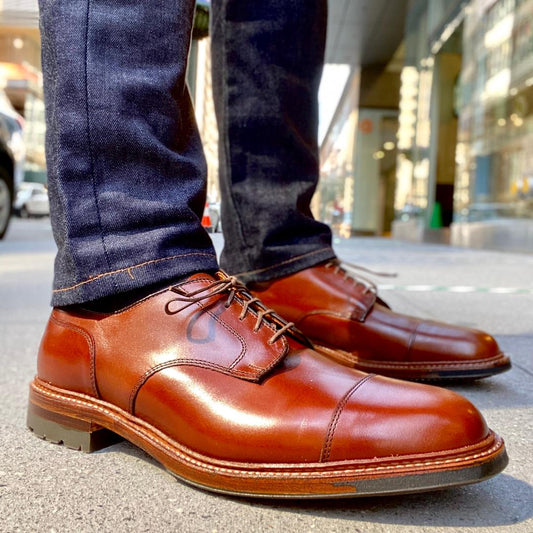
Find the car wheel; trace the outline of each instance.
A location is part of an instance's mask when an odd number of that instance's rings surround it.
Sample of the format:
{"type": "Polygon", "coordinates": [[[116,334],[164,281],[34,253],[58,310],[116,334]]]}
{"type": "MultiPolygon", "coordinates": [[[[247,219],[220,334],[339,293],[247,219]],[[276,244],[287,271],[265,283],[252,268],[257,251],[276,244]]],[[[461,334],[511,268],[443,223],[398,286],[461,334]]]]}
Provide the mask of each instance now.
{"type": "Polygon", "coordinates": [[[30,217],[30,214],[26,206],[25,205],[20,208],[20,217],[26,219],[30,217]]]}
{"type": "Polygon", "coordinates": [[[8,184],[8,178],[6,172],[2,169],[0,169],[0,239],[3,238],[7,230],[12,212],[12,197],[11,190],[8,184]]]}

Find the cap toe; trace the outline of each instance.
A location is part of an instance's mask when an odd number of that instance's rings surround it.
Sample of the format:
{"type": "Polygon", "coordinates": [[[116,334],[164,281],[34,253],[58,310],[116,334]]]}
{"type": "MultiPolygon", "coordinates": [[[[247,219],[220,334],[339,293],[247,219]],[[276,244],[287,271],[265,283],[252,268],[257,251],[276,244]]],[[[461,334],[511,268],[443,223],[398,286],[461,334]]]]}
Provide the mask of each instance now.
{"type": "Polygon", "coordinates": [[[467,399],[451,391],[427,385],[407,383],[387,378],[374,376],[357,389],[345,403],[337,417],[330,425],[323,455],[323,460],[362,459],[435,453],[476,445],[489,434],[489,430],[481,414],[467,399]]]}

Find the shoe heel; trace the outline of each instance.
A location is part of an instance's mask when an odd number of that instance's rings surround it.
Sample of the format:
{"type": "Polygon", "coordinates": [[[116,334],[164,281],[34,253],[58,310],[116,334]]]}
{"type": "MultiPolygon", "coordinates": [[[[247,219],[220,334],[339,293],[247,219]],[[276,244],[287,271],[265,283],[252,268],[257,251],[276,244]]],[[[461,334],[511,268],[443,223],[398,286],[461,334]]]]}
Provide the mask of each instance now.
{"type": "Polygon", "coordinates": [[[56,444],[62,444],[69,448],[86,452],[93,452],[112,445],[122,440],[120,436],[96,424],[66,415],[47,410],[30,402],[27,415],[27,425],[32,432],[38,437],[56,444]]]}

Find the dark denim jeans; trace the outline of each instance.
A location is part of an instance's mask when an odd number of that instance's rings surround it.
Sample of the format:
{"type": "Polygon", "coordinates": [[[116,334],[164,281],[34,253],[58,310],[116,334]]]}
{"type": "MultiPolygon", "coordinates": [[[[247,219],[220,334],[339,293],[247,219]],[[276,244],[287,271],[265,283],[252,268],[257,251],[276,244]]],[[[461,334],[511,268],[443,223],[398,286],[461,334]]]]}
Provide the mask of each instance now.
{"type": "MultiPolygon", "coordinates": [[[[53,305],[76,304],[217,268],[216,254],[200,222],[205,200],[205,162],[185,81],[194,0],[40,0],[43,65],[47,119],[47,159],[53,230],[58,247],[54,279],[53,305]]],[[[213,39],[216,106],[221,134],[221,184],[225,241],[222,263],[227,270],[248,280],[263,280],[294,272],[333,257],[329,227],[313,220],[308,206],[318,180],[317,115],[317,90],[323,59],[327,0],[272,0],[261,2],[218,0],[213,2],[213,39]]]]}

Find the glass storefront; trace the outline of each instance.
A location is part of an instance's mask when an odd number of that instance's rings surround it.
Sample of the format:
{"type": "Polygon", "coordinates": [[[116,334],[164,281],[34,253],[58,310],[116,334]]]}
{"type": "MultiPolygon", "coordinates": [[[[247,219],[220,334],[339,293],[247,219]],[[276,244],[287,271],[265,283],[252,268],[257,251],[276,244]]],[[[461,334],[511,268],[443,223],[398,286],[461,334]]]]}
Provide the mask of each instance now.
{"type": "Polygon", "coordinates": [[[399,236],[406,237],[406,228],[418,228],[418,237],[432,228],[451,227],[451,241],[455,244],[501,248],[510,248],[522,251],[533,250],[533,226],[533,206],[533,0],[473,0],[467,1],[419,0],[411,4],[406,29],[406,61],[402,76],[397,174],[395,200],[395,227],[399,236]]]}
{"type": "MultiPolygon", "coordinates": [[[[457,118],[454,100],[457,79],[461,63],[461,43],[463,10],[464,2],[440,0],[419,0],[411,4],[406,24],[405,45],[405,61],[401,76],[400,111],[398,137],[398,155],[395,199],[394,204],[396,221],[409,223],[408,228],[420,228],[450,224],[453,211],[453,177],[455,136],[457,128],[457,118]],[[436,205],[438,205],[438,221],[434,218],[436,205]]],[[[398,233],[398,222],[394,225],[398,233]]]]}
{"type": "Polygon", "coordinates": [[[463,68],[461,73],[460,92],[461,110],[459,124],[457,152],[457,175],[455,205],[457,221],[479,221],[498,217],[511,218],[533,218],[533,0],[499,0],[486,9],[477,1],[470,6],[465,22],[463,53],[463,68]]]}

